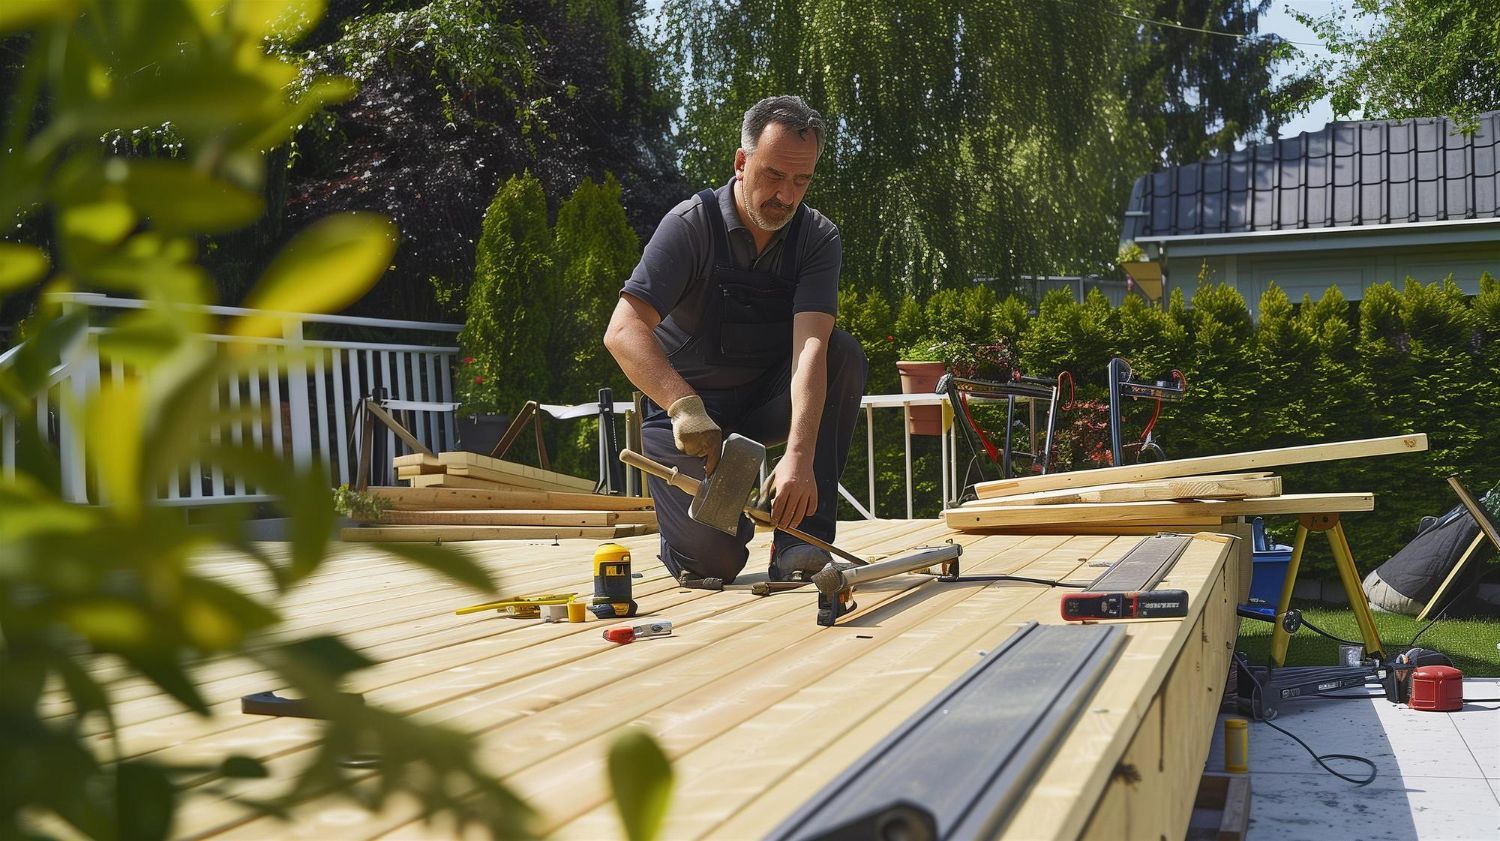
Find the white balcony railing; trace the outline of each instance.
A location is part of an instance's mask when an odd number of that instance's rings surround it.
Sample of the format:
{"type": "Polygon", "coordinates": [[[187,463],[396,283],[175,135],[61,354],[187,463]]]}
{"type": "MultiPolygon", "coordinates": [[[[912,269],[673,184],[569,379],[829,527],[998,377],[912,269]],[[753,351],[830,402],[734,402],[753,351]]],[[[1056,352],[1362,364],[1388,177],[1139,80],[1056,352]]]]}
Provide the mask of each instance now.
{"type": "MultiPolygon", "coordinates": [[[[241,418],[210,431],[212,437],[279,453],[301,465],[320,461],[328,469],[331,483],[352,482],[355,469],[355,412],[361,398],[380,388],[392,399],[434,403],[453,402],[452,373],[457,346],[336,341],[305,338],[305,325],[320,324],[366,327],[394,333],[456,334],[462,327],[455,324],[293,313],[270,313],[284,324],[281,337],[253,340],[214,335],[204,337],[213,344],[248,341],[271,349],[266,366],[221,381],[212,398],[215,408],[235,409],[241,418]]],[[[127,373],[124,367],[99,356],[99,337],[109,331],[109,312],[144,308],[146,302],[75,293],[57,296],[65,311],[87,311],[90,327],[63,354],[36,406],[35,422],[41,436],[57,449],[63,497],[77,503],[101,502],[97,484],[89,474],[78,409],[106,378],[120,383],[127,373]]],[[[243,479],[214,466],[194,464],[158,489],[161,502],[183,504],[263,500],[265,496],[243,479]]],[[[453,449],[456,440],[453,413],[418,412],[412,433],[432,450],[453,449]]],[[[17,424],[29,422],[0,409],[0,475],[13,478],[18,452],[17,424]]],[[[220,316],[268,314],[243,308],[215,306],[197,310],[220,316]]],[[[0,368],[11,362],[20,346],[0,354],[0,368]]],[[[387,432],[386,453],[398,453],[396,436],[387,432]]]]}

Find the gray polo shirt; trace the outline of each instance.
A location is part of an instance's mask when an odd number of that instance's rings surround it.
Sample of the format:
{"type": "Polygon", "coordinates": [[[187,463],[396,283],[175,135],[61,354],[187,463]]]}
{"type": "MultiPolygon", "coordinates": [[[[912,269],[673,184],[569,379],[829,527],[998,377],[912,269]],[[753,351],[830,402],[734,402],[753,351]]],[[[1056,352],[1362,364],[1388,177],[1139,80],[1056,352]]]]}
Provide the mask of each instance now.
{"type": "MultiPolygon", "coordinates": [[[[713,238],[708,214],[697,194],[667,212],[645,248],[640,261],[621,291],[649,303],[663,319],[655,334],[678,371],[692,383],[695,366],[679,364],[676,354],[696,335],[703,313],[708,277],[712,267],[713,238]]],[[[820,312],[837,315],[837,290],[842,251],[839,229],[824,215],[808,206],[804,218],[792,312],[820,312]]],[[[790,223],[775,233],[765,251],[757,256],[752,235],[741,222],[735,206],[731,182],[715,190],[726,228],[733,267],[751,271],[779,273],[790,223]]],[[[727,372],[730,380],[743,379],[727,372]]]]}

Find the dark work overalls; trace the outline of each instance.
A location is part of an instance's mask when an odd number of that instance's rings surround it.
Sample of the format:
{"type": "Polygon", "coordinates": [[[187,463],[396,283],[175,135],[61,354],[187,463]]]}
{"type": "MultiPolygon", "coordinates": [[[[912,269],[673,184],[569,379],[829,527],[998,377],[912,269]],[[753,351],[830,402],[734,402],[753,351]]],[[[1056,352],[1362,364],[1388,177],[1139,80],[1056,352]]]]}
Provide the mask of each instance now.
{"type": "MultiPolygon", "coordinates": [[[[700,194],[712,234],[712,256],[697,327],[690,332],[674,328],[675,319],[669,314],[657,334],[672,366],[703,399],[708,413],[728,435],[735,432],[769,446],[787,441],[791,417],[791,347],[794,297],[806,208],[799,207],[780,246],[784,250],[776,273],[735,268],[718,195],[706,189],[700,194]]],[[[866,361],[857,340],[837,328],[829,338],[827,353],[827,391],[818,429],[813,468],[818,491],[819,507],[800,524],[800,529],[830,542],[835,538],[838,485],[852,437],[866,378],[866,361]]],[[[675,577],[685,570],[702,577],[718,577],[730,582],[745,567],[755,526],[742,514],[736,536],[693,521],[688,514],[689,496],[653,476],[649,480],[661,534],[661,558],[675,577]]],[[[705,462],[676,450],[669,419],[663,409],[646,400],[642,428],[646,455],[702,480],[705,462]]],[[[777,530],[774,539],[777,550],[801,542],[777,530]]]]}

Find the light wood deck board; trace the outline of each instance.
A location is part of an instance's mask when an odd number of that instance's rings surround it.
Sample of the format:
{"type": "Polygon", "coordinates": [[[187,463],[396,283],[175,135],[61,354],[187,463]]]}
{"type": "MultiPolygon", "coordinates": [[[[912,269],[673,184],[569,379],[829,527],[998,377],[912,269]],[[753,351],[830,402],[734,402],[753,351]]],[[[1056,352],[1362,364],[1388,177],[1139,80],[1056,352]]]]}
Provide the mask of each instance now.
{"type": "MultiPolygon", "coordinates": [[[[684,591],[672,586],[655,557],[655,535],[626,540],[635,554],[636,594],[646,610],[674,622],[674,637],[615,647],[597,637],[604,623],[550,625],[483,614],[455,618],[450,609],[481,600],[459,587],[432,586],[430,576],[391,569],[387,610],[379,599],[338,608],[340,599],[362,586],[357,566],[380,556],[362,548],[309,583],[303,604],[327,609],[321,617],[289,612],[305,628],[344,633],[380,662],[354,685],[368,700],[475,733],[487,766],[536,803],[543,813],[541,828],[567,838],[618,835],[602,776],[603,749],[619,725],[646,722],[673,757],[679,783],[665,837],[758,837],[1027,618],[1057,623],[1058,589],[1000,582],[939,583],[919,576],[900,576],[858,591],[859,611],[832,630],[816,627],[811,590],[758,598],[743,592],[684,591]]],[[[308,755],[317,723],[237,715],[237,697],[262,677],[251,671],[234,673],[226,662],[210,681],[216,718],[204,720],[177,711],[160,698],[138,697],[121,739],[128,756],[153,751],[163,758],[214,763],[235,750],[266,759],[274,778],[238,787],[249,798],[276,794],[308,755]]],[[[1089,580],[1099,573],[1088,563],[1116,558],[1136,542],[1135,537],[954,534],[938,523],[877,522],[841,524],[840,544],[872,560],[951,537],[965,545],[964,571],[1089,580]]],[[[452,828],[422,824],[412,803],[391,802],[380,816],[352,813],[344,801],[317,801],[296,806],[292,826],[250,817],[239,807],[203,795],[188,796],[176,830],[182,836],[311,838],[448,837],[452,828]]],[[[1085,734],[1120,755],[1153,704],[1152,683],[1160,685],[1195,620],[1130,624],[1126,657],[1133,657],[1132,683],[1112,673],[1099,696],[1119,717],[1085,734]]],[[[502,574],[504,592],[590,591],[588,562],[595,540],[564,540],[562,560],[557,547],[491,543],[467,546],[502,574]]],[[[1222,543],[1201,539],[1164,585],[1206,593],[1226,551],[1222,543]]],[[[1087,777],[1074,768],[1058,779],[1076,784],[1067,809],[1078,816],[1048,825],[1057,837],[1079,837],[1108,778],[1087,803],[1087,777]]],[[[747,574],[763,572],[768,532],[753,541],[747,574]]],[[[1056,786],[1036,791],[1067,799],[1056,786]]]]}
{"type": "MultiPolygon", "coordinates": [[[[460,717],[471,732],[498,727],[556,704],[584,686],[613,683],[618,676],[608,667],[626,668],[632,674],[653,663],[671,660],[674,653],[660,639],[617,648],[598,637],[601,628],[645,620],[635,619],[613,623],[589,622],[582,625],[546,626],[532,620],[533,630],[578,629],[561,642],[535,647],[489,666],[472,665],[456,678],[464,682],[446,707],[425,701],[426,719],[442,721],[460,717]],[[603,661],[603,668],[592,661],[579,669],[583,683],[563,670],[581,656],[603,661]]],[[[664,597],[677,599],[669,604],[642,600],[643,613],[669,616],[680,629],[704,618],[725,626],[724,616],[742,607],[774,618],[781,612],[803,608],[812,625],[811,594],[784,594],[763,600],[742,592],[711,593],[703,590],[673,590],[664,597]]],[[[229,826],[244,818],[240,810],[217,802],[189,804],[178,824],[194,832],[201,822],[211,829],[215,820],[229,826]]],[[[283,771],[300,763],[301,756],[293,756],[308,745],[304,737],[296,747],[273,758],[268,766],[283,771]]],[[[258,824],[247,835],[297,837],[302,827],[258,824]]],[[[876,534],[899,530],[910,532],[909,524],[879,524],[876,534]]],[[[424,678],[413,690],[427,696],[435,692],[433,681],[424,678]]],[[[719,636],[727,636],[741,629],[737,627],[718,628],[719,636]]],[[[386,703],[382,694],[367,695],[371,702],[386,703]]],[[[857,550],[863,545],[857,537],[845,542],[857,550]]],[[[177,753],[178,759],[197,757],[197,753],[177,753]]],[[[410,709],[409,704],[391,703],[396,709],[410,709]]],[[[263,795],[275,791],[275,785],[265,785],[263,795]]],[[[935,524],[927,530],[937,533],[944,531],[935,524]]],[[[188,751],[209,747],[188,745],[188,751]]],[[[313,806],[320,814],[324,804],[313,806]]]]}

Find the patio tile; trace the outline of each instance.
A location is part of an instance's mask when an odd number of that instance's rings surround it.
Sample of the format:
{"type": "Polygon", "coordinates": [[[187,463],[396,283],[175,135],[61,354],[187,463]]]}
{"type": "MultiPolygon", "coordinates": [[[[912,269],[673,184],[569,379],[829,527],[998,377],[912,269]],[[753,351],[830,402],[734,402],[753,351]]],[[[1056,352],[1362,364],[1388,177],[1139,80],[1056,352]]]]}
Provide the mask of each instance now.
{"type": "MultiPolygon", "coordinates": [[[[1462,711],[1447,716],[1454,725],[1478,763],[1485,778],[1500,781],[1500,702],[1467,703],[1462,711]]],[[[1487,698],[1500,698],[1500,679],[1466,679],[1465,684],[1465,696],[1487,698]]]]}
{"type": "Polygon", "coordinates": [[[1295,839],[1359,839],[1363,841],[1409,841],[1416,838],[1449,841],[1489,841],[1500,836],[1500,802],[1490,780],[1419,777],[1382,777],[1368,787],[1358,788],[1325,773],[1310,774],[1253,774],[1251,816],[1247,841],[1291,841],[1295,839]]]}

